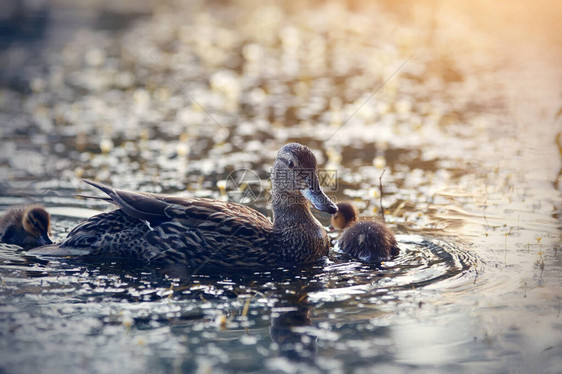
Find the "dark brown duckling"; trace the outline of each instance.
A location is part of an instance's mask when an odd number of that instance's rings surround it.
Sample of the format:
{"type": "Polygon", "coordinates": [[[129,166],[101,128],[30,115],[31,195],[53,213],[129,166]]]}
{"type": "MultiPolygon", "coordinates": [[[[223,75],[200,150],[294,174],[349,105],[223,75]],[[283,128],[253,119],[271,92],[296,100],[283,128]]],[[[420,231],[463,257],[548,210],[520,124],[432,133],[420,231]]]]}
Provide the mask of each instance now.
{"type": "Polygon", "coordinates": [[[41,206],[34,205],[30,206],[16,207],[6,212],[6,214],[0,218],[0,242],[8,244],[14,244],[20,246],[25,249],[29,249],[53,243],[49,237],[50,227],[50,214],[41,206]]]}
{"type": "Polygon", "coordinates": [[[344,253],[365,263],[378,264],[395,256],[399,253],[397,242],[392,232],[388,229],[384,223],[378,221],[366,219],[358,220],[358,215],[356,210],[352,204],[345,202],[337,204],[338,212],[332,216],[332,224],[336,229],[344,230],[339,239],[339,244],[341,249],[344,253]]]}

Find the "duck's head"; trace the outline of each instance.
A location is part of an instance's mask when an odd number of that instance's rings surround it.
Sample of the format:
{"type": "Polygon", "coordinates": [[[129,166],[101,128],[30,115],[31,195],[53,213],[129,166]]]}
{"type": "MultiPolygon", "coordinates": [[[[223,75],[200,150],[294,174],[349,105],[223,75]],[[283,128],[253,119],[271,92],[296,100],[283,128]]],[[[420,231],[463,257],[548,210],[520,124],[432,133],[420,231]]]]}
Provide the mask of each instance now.
{"type": "Polygon", "coordinates": [[[331,223],[334,228],[342,230],[352,225],[357,222],[358,218],[357,212],[355,208],[351,203],[347,202],[337,203],[338,212],[331,217],[331,223]]]}
{"type": "Polygon", "coordinates": [[[280,149],[273,167],[271,179],[272,179],[273,199],[277,199],[284,200],[279,204],[307,204],[306,200],[312,204],[316,209],[332,214],[337,213],[337,207],[321,189],[319,184],[317,172],[317,162],[315,156],[309,148],[303,145],[296,143],[289,143],[280,149]]]}
{"type": "Polygon", "coordinates": [[[48,212],[42,207],[32,206],[25,210],[22,220],[22,225],[25,231],[32,236],[37,239],[37,244],[39,245],[54,244],[49,237],[50,225],[50,216],[48,212]]]}

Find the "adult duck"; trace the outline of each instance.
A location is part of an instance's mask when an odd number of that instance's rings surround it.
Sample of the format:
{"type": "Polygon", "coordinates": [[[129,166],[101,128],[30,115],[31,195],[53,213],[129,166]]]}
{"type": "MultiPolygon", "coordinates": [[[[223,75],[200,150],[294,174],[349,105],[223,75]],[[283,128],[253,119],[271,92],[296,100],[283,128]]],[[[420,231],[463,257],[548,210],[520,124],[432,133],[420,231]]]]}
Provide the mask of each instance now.
{"type": "Polygon", "coordinates": [[[120,190],[100,183],[84,181],[104,192],[108,196],[101,198],[118,206],[117,210],[97,215],[78,225],[59,245],[40,248],[32,253],[46,255],[84,255],[103,258],[125,258],[141,260],[146,263],[177,264],[199,269],[203,267],[213,269],[260,269],[309,263],[328,255],[329,240],[323,227],[312,214],[309,207],[310,203],[317,209],[332,214],[337,211],[337,207],[323,192],[319,187],[316,158],[308,147],[294,142],[286,145],[279,151],[271,173],[273,222],[256,210],[240,204],[200,198],[185,198],[155,194],[120,190]]]}
{"type": "Polygon", "coordinates": [[[337,203],[338,212],[332,216],[332,226],[343,231],[338,241],[341,251],[345,254],[366,263],[378,264],[399,254],[399,249],[396,239],[392,232],[388,229],[384,223],[370,219],[363,219],[359,220],[357,212],[354,206],[347,202],[337,203]]]}
{"type": "Polygon", "coordinates": [[[14,207],[6,212],[0,219],[0,242],[18,245],[25,249],[29,249],[40,246],[53,243],[49,237],[50,225],[50,214],[41,206],[35,204],[30,206],[14,207]]]}

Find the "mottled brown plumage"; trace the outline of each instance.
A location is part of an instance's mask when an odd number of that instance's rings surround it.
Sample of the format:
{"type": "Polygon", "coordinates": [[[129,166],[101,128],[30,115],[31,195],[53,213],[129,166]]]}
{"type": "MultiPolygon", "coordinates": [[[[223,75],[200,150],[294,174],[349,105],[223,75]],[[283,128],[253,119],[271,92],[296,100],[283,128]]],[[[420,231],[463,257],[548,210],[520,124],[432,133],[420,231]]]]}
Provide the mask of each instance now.
{"type": "Polygon", "coordinates": [[[341,250],[352,257],[366,263],[379,264],[383,261],[399,254],[399,248],[394,236],[384,223],[370,219],[366,219],[358,220],[357,213],[352,204],[344,202],[337,204],[338,208],[338,212],[332,218],[332,225],[336,228],[344,230],[339,239],[339,245],[341,250]]]}
{"type": "Polygon", "coordinates": [[[50,227],[50,214],[41,206],[34,205],[30,206],[16,207],[6,212],[0,219],[0,242],[18,245],[25,249],[29,249],[43,245],[52,243],[49,237],[50,227]]]}
{"type": "Polygon", "coordinates": [[[103,258],[133,258],[149,263],[180,264],[197,268],[228,269],[232,270],[274,268],[279,266],[309,263],[327,255],[329,243],[326,233],[321,225],[310,212],[310,202],[319,210],[335,213],[336,207],[319,187],[316,172],[316,160],[309,148],[292,142],[283,147],[279,152],[272,171],[272,190],[273,222],[260,213],[244,205],[200,198],[185,198],[121,190],[91,181],[86,181],[109,196],[102,198],[116,204],[120,209],[93,217],[74,228],[59,246],[49,246],[34,252],[38,254],[65,255],[85,255],[103,258]]]}

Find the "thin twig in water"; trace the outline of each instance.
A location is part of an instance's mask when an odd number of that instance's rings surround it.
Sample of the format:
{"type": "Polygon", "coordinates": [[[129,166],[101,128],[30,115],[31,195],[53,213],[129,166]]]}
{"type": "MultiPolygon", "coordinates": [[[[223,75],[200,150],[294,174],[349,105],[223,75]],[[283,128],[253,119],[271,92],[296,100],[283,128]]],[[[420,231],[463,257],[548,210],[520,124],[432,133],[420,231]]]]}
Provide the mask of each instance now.
{"type": "Polygon", "coordinates": [[[385,218],[384,207],[382,201],[383,197],[383,193],[382,178],[386,170],[384,168],[379,178],[379,182],[380,198],[380,206],[382,218],[383,222],[385,222],[385,218]]]}

